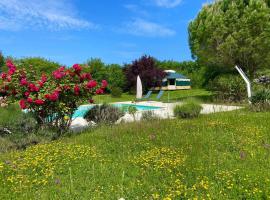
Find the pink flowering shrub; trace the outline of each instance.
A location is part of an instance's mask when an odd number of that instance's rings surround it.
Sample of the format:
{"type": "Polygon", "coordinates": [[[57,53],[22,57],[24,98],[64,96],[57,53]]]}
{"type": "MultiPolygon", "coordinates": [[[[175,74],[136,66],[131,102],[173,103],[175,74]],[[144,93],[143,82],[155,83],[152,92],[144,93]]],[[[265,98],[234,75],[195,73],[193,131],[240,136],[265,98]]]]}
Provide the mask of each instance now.
{"type": "Polygon", "coordinates": [[[33,114],[37,121],[41,126],[46,125],[52,126],[57,128],[60,130],[66,130],[70,125],[72,117],[78,106],[87,100],[91,103],[93,103],[93,96],[97,94],[102,94],[107,86],[107,81],[103,80],[101,84],[92,79],[91,74],[87,73],[83,73],[82,67],[76,63],[72,68],[61,67],[49,75],[44,74],[40,77],[36,76],[34,71],[26,72],[25,69],[18,70],[11,60],[8,60],[6,64],[8,68],[8,72],[4,72],[0,74],[0,94],[6,97],[11,102],[19,102],[21,109],[26,109],[33,114]]]}

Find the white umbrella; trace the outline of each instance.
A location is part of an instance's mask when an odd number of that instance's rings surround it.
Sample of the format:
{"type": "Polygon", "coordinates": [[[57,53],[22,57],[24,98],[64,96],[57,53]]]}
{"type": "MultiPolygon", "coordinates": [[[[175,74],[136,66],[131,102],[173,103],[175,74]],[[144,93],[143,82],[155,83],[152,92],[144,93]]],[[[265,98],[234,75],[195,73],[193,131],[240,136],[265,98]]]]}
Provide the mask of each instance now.
{"type": "Polygon", "coordinates": [[[141,76],[137,76],[137,90],[136,97],[137,99],[141,99],[142,97],[142,83],[140,77],[141,76]]]}

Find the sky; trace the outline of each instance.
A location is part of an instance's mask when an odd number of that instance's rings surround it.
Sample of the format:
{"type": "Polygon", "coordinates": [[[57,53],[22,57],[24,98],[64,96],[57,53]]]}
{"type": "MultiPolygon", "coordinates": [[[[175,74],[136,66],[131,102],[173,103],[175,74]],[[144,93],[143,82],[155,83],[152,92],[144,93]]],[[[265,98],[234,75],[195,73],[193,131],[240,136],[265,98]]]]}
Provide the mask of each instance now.
{"type": "Polygon", "coordinates": [[[202,6],[208,0],[22,0],[0,0],[0,50],[6,56],[12,56],[17,58],[38,56],[67,65],[71,65],[75,63],[82,63],[91,58],[100,58],[106,63],[116,63],[121,64],[128,63],[144,54],[149,55],[161,60],[171,60],[182,61],[191,59],[191,55],[188,43],[188,25],[191,20],[195,18],[202,6]]]}

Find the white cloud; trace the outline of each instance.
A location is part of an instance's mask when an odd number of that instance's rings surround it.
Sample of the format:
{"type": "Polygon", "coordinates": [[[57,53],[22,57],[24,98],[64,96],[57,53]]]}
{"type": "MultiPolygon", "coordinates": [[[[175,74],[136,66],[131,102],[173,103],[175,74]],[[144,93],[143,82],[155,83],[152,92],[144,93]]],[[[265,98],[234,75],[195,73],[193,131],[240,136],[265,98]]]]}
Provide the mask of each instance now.
{"type": "Polygon", "coordinates": [[[86,20],[79,18],[74,7],[70,4],[69,0],[0,0],[0,29],[9,30],[16,30],[24,28],[46,28],[54,30],[65,29],[75,29],[92,28],[96,28],[96,25],[86,20]]]}
{"type": "Polygon", "coordinates": [[[183,0],[153,0],[153,1],[156,5],[160,7],[171,8],[177,7],[182,1],[183,0]]]}
{"type": "Polygon", "coordinates": [[[131,34],[139,36],[156,37],[160,37],[171,36],[175,35],[175,31],[157,23],[152,22],[141,19],[137,19],[125,24],[125,28],[124,26],[125,31],[131,34]]]}

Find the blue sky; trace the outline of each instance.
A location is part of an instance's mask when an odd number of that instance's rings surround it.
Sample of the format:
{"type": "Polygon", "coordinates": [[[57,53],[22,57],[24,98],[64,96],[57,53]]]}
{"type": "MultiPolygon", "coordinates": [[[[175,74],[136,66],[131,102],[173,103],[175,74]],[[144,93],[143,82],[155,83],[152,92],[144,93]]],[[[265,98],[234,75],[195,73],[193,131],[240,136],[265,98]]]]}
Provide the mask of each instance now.
{"type": "Polygon", "coordinates": [[[191,59],[188,43],[188,35],[187,30],[188,24],[196,15],[206,0],[22,0],[0,0],[0,49],[5,55],[9,55],[20,58],[20,57],[39,56],[68,65],[75,63],[81,63],[92,57],[96,57],[100,58],[107,63],[127,63],[144,54],[150,55],[162,60],[169,60],[171,59],[179,61],[191,59]]]}

